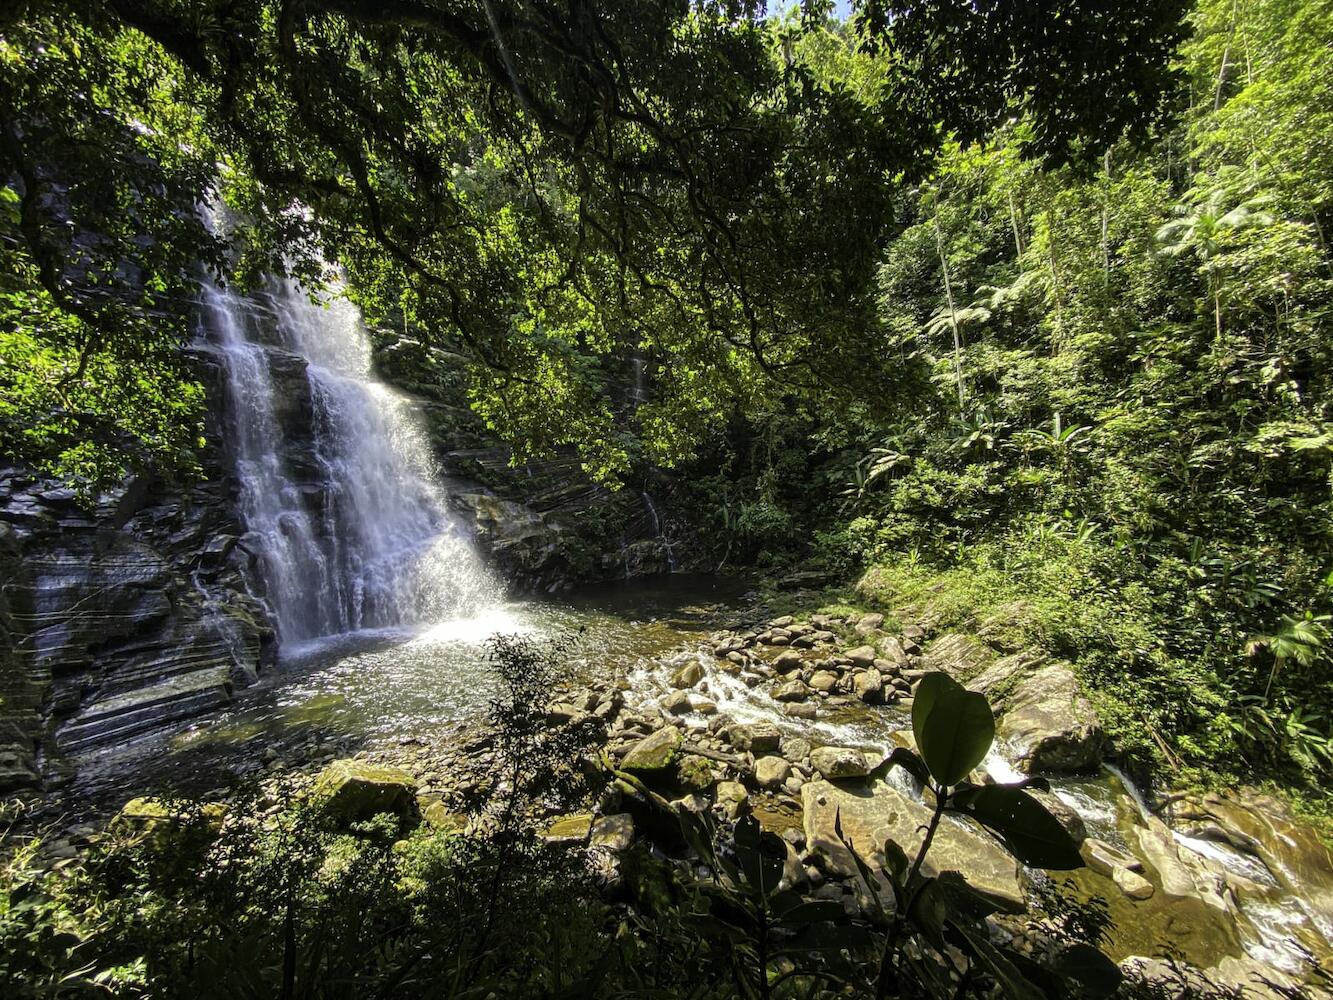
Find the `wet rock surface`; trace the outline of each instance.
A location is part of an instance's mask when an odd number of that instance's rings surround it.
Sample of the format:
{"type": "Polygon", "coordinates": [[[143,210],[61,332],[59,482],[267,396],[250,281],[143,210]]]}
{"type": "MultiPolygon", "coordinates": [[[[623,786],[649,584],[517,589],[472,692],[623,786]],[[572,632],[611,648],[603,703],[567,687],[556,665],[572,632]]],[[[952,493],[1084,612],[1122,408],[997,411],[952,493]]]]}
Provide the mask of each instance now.
{"type": "Polygon", "coordinates": [[[86,506],[48,480],[12,468],[0,470],[0,572],[5,579],[0,612],[0,790],[58,782],[68,775],[65,756],[114,743],[227,702],[236,688],[250,684],[274,653],[274,636],[264,604],[252,594],[260,593],[255,553],[246,544],[225,482],[203,483],[183,493],[142,481],[86,506]]]}

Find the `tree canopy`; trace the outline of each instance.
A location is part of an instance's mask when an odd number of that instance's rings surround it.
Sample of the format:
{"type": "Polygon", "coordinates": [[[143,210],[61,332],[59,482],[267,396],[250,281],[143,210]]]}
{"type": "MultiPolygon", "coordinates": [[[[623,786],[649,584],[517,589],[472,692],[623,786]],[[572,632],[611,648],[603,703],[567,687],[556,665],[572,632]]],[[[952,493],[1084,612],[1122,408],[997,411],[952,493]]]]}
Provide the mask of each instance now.
{"type": "Polygon", "coordinates": [[[781,385],[828,406],[848,397],[887,398],[891,378],[874,315],[877,251],[894,224],[894,193],[927,177],[946,139],[973,139],[1013,116],[1031,122],[1027,149],[1057,163],[1088,157],[1123,135],[1142,136],[1172,89],[1182,3],[959,2],[859,4],[849,24],[830,21],[831,4],[814,2],[786,17],[768,17],[756,1],[569,0],[210,0],[26,0],[0,14],[0,170],[5,182],[4,328],[24,340],[34,365],[10,385],[5,439],[20,454],[94,473],[109,470],[78,451],[96,428],[104,440],[135,438],[144,460],[187,450],[195,433],[171,387],[180,381],[166,348],[186,338],[192,285],[207,275],[231,281],[282,268],[311,283],[334,261],[372,320],[391,317],[445,343],[460,342],[474,362],[474,405],[519,455],[574,443],[595,475],[613,481],[639,455],[665,465],[687,456],[708,424],[781,385]],[[658,391],[631,428],[616,427],[606,390],[616,360],[635,350],[652,356],[658,391]],[[113,366],[143,381],[143,398],[172,401],[166,412],[90,397],[89,365],[113,366]],[[241,223],[210,233],[197,205],[220,195],[241,223]]]}

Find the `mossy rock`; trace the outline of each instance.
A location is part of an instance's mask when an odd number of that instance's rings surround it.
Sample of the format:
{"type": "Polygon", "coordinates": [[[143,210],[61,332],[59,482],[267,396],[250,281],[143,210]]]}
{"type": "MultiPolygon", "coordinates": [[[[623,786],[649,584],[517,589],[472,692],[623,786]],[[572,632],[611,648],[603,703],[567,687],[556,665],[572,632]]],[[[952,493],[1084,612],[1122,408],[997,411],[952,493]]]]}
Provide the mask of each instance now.
{"type": "Polygon", "coordinates": [[[540,836],[549,843],[574,845],[583,843],[588,839],[593,820],[591,814],[581,813],[561,817],[555,820],[540,836]]]}
{"type": "Polygon", "coordinates": [[[405,821],[414,822],[420,819],[421,814],[416,795],[416,781],[410,773],[398,768],[384,767],[349,758],[332,762],[317,778],[312,794],[313,801],[326,815],[346,823],[363,821],[384,813],[392,814],[405,821]]]}
{"type": "Polygon", "coordinates": [[[717,777],[709,761],[699,755],[689,754],[679,760],[676,766],[676,774],[678,783],[684,788],[690,791],[703,791],[711,787],[716,782],[717,777]]]}
{"type": "Polygon", "coordinates": [[[620,765],[621,770],[633,773],[649,773],[660,772],[671,766],[676,757],[682,742],[681,732],[671,726],[663,726],[661,729],[646,737],[629,750],[620,765]]]}
{"type": "Polygon", "coordinates": [[[466,815],[450,811],[439,797],[418,797],[418,805],[424,823],[433,830],[444,833],[461,833],[465,831],[469,821],[466,815]]]}
{"type": "Polygon", "coordinates": [[[194,816],[201,817],[211,828],[219,826],[227,810],[226,803],[216,802],[197,805],[193,803],[150,797],[137,797],[126,803],[109,825],[113,832],[132,834],[151,834],[155,836],[169,829],[182,826],[194,816]]]}

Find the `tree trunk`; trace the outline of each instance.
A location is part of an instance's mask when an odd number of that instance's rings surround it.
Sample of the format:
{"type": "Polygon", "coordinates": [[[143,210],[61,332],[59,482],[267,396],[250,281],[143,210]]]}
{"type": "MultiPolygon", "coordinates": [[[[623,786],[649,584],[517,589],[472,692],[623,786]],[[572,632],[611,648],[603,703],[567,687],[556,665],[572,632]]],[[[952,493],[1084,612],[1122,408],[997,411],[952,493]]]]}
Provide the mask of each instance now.
{"type": "Polygon", "coordinates": [[[948,265],[943,243],[937,208],[934,219],[934,227],[937,249],[941,265],[953,339],[953,354],[958,402],[961,411],[964,404],[964,391],[961,367],[961,347],[960,334],[948,265]]]}

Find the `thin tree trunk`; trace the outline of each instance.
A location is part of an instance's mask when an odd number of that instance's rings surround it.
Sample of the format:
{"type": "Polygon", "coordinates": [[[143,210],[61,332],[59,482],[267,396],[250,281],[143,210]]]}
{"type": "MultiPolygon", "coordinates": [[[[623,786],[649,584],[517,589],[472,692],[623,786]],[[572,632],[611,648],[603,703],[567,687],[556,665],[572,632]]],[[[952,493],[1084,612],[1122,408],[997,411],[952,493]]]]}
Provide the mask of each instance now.
{"type": "Polygon", "coordinates": [[[1017,257],[1021,258],[1025,252],[1025,248],[1020,227],[1019,213],[1016,208],[1012,190],[1007,192],[1009,212],[1016,250],[1017,257]]]}
{"type": "Polygon", "coordinates": [[[959,327],[947,260],[944,248],[937,207],[934,218],[934,228],[938,254],[940,260],[950,317],[950,325],[953,337],[953,353],[958,401],[961,412],[964,402],[964,391],[961,367],[961,347],[959,327]]]}
{"type": "Polygon", "coordinates": [[[1229,35],[1223,53],[1216,86],[1213,107],[1214,112],[1219,111],[1222,101],[1223,92],[1230,64],[1230,56],[1237,25],[1237,15],[1236,4],[1233,2],[1229,35]]]}
{"type": "Polygon", "coordinates": [[[1104,278],[1105,285],[1109,290],[1111,269],[1108,232],[1109,226],[1110,177],[1111,165],[1111,151],[1108,147],[1104,155],[1104,170],[1107,182],[1107,191],[1101,207],[1101,245],[1103,258],[1104,278]]]}
{"type": "Polygon", "coordinates": [[[1047,215],[1048,223],[1048,264],[1050,269],[1054,299],[1056,327],[1056,336],[1052,345],[1052,355],[1057,354],[1064,339],[1065,326],[1063,314],[1063,296],[1057,262],[1056,251],[1056,232],[1055,219],[1052,211],[1048,209],[1047,215]]]}

